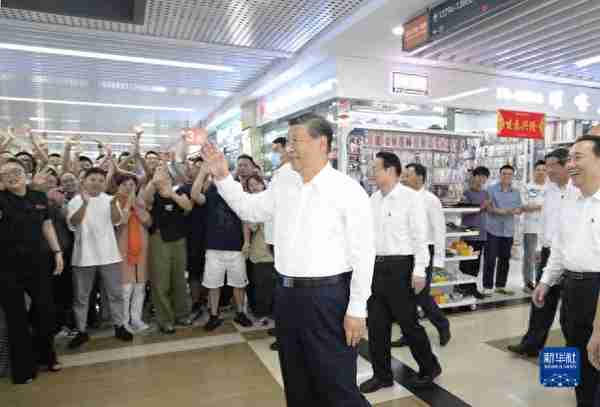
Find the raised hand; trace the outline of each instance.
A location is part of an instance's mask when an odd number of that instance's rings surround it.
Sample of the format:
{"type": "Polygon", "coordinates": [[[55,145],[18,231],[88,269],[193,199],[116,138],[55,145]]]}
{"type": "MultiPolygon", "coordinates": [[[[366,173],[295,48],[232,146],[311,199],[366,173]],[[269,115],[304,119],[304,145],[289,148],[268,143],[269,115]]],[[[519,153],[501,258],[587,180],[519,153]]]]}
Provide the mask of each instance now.
{"type": "Polygon", "coordinates": [[[208,143],[201,149],[201,154],[210,172],[217,180],[221,180],[225,178],[229,175],[229,166],[223,152],[218,149],[212,144],[208,143]]]}
{"type": "Polygon", "coordinates": [[[32,185],[38,187],[42,187],[46,186],[48,179],[49,171],[51,170],[47,169],[46,170],[39,172],[35,174],[32,180],[32,185]]]}
{"type": "Polygon", "coordinates": [[[65,203],[65,197],[64,193],[61,188],[54,188],[48,192],[48,199],[52,202],[58,207],[63,207],[65,203]]]}
{"type": "Polygon", "coordinates": [[[105,149],[106,155],[108,158],[108,159],[112,159],[113,157],[112,147],[110,143],[108,143],[105,145],[105,149]]]}
{"type": "Polygon", "coordinates": [[[133,127],[133,130],[138,140],[142,135],[144,133],[144,129],[139,125],[133,127]]]}
{"type": "Polygon", "coordinates": [[[80,194],[81,198],[84,203],[84,204],[88,204],[90,199],[90,196],[86,190],[82,188],[80,190],[80,194]]]}

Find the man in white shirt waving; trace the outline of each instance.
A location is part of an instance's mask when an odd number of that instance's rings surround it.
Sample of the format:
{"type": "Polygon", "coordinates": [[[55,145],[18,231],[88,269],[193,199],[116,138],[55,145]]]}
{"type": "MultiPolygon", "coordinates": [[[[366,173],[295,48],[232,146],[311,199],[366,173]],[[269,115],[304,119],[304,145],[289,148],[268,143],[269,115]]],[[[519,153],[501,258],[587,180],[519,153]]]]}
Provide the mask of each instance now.
{"type": "Polygon", "coordinates": [[[419,324],[417,314],[417,295],[426,287],[426,271],[430,257],[426,243],[427,233],[427,220],[423,202],[416,191],[401,184],[399,178],[402,171],[400,160],[395,154],[388,152],[380,152],[376,155],[375,166],[375,177],[379,190],[370,198],[374,216],[376,236],[376,262],[373,277],[372,294],[368,304],[369,349],[373,366],[374,376],[359,386],[362,393],[370,393],[393,385],[393,374],[391,366],[391,330],[392,322],[398,322],[411,352],[419,367],[419,374],[412,384],[416,387],[424,387],[431,386],[434,379],[441,374],[441,367],[437,359],[432,353],[430,341],[423,327],[419,324]]]}
{"type": "Polygon", "coordinates": [[[231,176],[224,155],[211,146],[204,147],[204,154],[220,193],[229,205],[244,221],[258,223],[274,219],[275,267],[279,274],[274,299],[280,362],[288,407],[325,406],[369,406],[368,402],[360,393],[356,385],[357,361],[356,346],[365,333],[365,321],[375,258],[373,221],[368,197],[359,184],[331,167],[328,160],[333,134],[330,124],[318,115],[306,114],[290,126],[288,143],[294,171],[281,172],[266,191],[248,195],[231,176]]]}
{"type": "Polygon", "coordinates": [[[597,310],[600,287],[600,137],[592,136],[585,136],[578,139],[571,149],[567,167],[573,183],[581,192],[582,196],[575,200],[568,201],[561,210],[557,233],[552,242],[550,257],[539,284],[534,291],[533,298],[536,305],[540,307],[544,305],[546,295],[552,286],[564,275],[564,283],[562,297],[561,321],[566,338],[567,346],[579,348],[581,356],[581,380],[575,391],[578,407],[590,407],[600,405],[600,391],[598,393],[600,360],[600,314],[597,310]]]}

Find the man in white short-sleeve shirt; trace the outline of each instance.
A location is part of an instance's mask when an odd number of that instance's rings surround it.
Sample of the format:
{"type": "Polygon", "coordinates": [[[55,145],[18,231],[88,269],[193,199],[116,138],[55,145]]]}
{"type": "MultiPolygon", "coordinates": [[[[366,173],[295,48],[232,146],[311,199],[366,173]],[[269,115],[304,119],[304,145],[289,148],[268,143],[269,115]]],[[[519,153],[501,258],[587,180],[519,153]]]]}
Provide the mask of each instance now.
{"type": "Polygon", "coordinates": [[[78,333],[69,344],[69,348],[77,348],[90,340],[87,331],[87,319],[90,296],[97,273],[101,275],[103,287],[107,294],[110,312],[115,329],[115,337],[124,341],[130,341],[134,338],[125,327],[124,302],[122,292],[120,266],[121,258],[118,248],[114,227],[121,222],[121,213],[116,196],[112,197],[104,193],[106,177],[104,171],[98,168],[92,168],[85,173],[83,181],[83,188],[81,194],[73,198],[68,205],[68,223],[75,235],[75,240],[72,260],[74,288],[74,310],[78,333]]]}

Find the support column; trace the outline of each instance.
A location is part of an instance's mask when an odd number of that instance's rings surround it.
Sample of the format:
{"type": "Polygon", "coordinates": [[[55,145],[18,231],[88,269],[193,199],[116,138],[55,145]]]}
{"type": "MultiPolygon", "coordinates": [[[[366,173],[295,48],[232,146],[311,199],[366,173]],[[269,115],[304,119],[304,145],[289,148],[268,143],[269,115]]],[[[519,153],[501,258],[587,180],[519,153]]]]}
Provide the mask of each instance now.
{"type": "Polygon", "coordinates": [[[263,130],[257,127],[257,110],[258,104],[256,100],[245,103],[241,108],[241,115],[242,129],[249,145],[250,154],[258,164],[264,169],[264,161],[265,157],[264,152],[264,136],[262,131],[263,130]]]}

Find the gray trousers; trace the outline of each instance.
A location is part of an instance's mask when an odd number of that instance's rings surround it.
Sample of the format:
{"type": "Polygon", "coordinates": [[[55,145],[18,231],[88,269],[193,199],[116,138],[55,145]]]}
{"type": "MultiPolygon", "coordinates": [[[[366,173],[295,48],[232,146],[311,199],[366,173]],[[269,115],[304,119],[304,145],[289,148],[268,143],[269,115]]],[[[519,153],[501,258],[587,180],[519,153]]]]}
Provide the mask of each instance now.
{"type": "Polygon", "coordinates": [[[533,233],[524,233],[523,236],[523,250],[524,252],[522,262],[522,271],[523,281],[525,285],[534,281],[536,268],[535,254],[537,247],[537,243],[538,235],[533,233]]]}
{"type": "Polygon", "coordinates": [[[109,265],[85,267],[73,267],[74,303],[74,311],[77,328],[80,332],[86,332],[88,311],[90,296],[97,273],[100,273],[102,284],[107,296],[109,309],[113,324],[117,326],[125,325],[126,321],[124,313],[124,298],[122,294],[122,279],[120,267],[120,263],[109,264],[109,265]]]}

